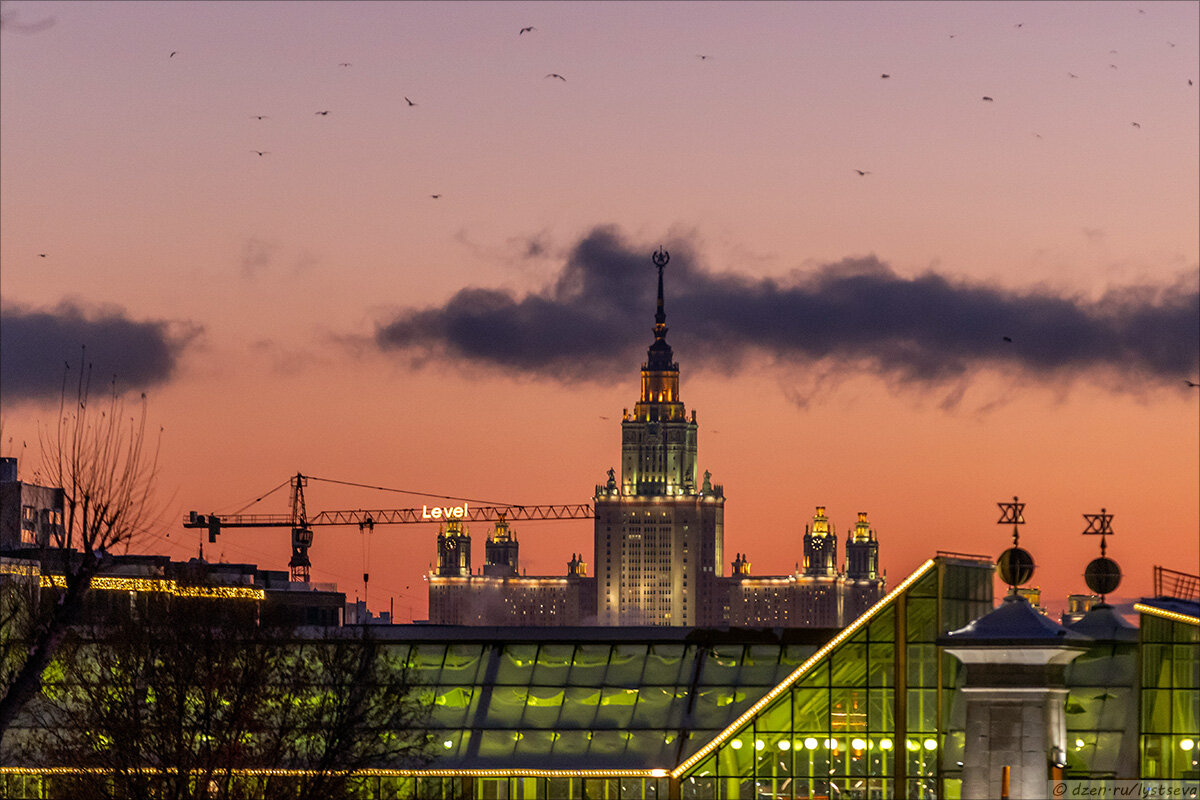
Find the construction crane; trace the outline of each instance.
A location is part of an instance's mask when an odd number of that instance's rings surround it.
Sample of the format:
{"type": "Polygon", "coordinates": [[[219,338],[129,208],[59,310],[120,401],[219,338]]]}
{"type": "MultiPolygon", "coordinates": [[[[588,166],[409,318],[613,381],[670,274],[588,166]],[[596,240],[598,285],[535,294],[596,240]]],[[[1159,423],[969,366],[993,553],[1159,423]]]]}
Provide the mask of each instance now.
{"type": "Polygon", "coordinates": [[[372,529],[379,524],[407,524],[449,521],[547,520],[586,519],[595,517],[591,504],[509,505],[473,505],[465,501],[459,505],[396,509],[367,509],[322,511],[309,518],[303,491],[309,478],[298,472],[291,480],[290,514],[200,514],[191,510],[183,519],[183,527],[207,529],[209,542],[215,542],[222,528],[247,528],[290,527],[292,555],[289,564],[291,581],[309,582],[311,562],[308,553],[313,540],[313,527],[332,525],[358,525],[360,530],[372,529]]]}

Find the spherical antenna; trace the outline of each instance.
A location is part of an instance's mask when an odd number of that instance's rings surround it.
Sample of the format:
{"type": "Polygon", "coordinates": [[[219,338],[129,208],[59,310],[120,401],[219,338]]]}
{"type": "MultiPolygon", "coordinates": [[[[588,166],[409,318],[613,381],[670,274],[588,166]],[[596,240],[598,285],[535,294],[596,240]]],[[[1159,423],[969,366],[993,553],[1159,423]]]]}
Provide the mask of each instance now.
{"type": "Polygon", "coordinates": [[[1104,596],[1116,590],[1120,584],[1122,575],[1119,565],[1113,560],[1103,556],[1093,560],[1087,565],[1084,575],[1086,584],[1094,593],[1101,595],[1102,601],[1104,596]]]}
{"type": "Polygon", "coordinates": [[[1029,552],[1019,547],[1011,547],[1004,551],[997,560],[996,568],[1001,578],[1015,592],[1017,586],[1027,583],[1033,577],[1035,565],[1033,558],[1029,552]]]}

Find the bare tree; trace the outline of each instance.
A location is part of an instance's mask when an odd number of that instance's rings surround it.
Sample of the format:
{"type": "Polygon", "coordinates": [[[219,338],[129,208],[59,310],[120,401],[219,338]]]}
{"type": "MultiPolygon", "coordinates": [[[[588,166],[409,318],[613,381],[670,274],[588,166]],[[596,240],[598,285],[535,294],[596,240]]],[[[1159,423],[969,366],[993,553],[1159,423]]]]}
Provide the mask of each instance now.
{"type": "Polygon", "coordinates": [[[90,368],[81,370],[72,407],[68,407],[65,384],[55,425],[40,431],[41,465],[34,475],[36,483],[61,489],[64,503],[62,525],[55,527],[48,543],[51,568],[51,590],[41,602],[34,600],[25,610],[29,625],[23,630],[9,629],[4,635],[22,643],[21,656],[0,664],[0,743],[23,706],[39,692],[41,677],[80,612],[94,576],[104,567],[112,549],[127,545],[138,534],[157,522],[161,515],[152,510],[152,496],[157,469],[158,437],[153,449],[147,448],[147,411],[145,394],[141,394],[140,413],[128,417],[114,380],[109,399],[96,410],[89,405],[90,368]]]}
{"type": "Polygon", "coordinates": [[[405,661],[389,658],[387,649],[362,629],[333,628],[300,632],[262,627],[256,622],[258,602],[139,596],[132,610],[126,601],[81,631],[85,636],[61,650],[41,696],[29,706],[37,726],[23,743],[42,765],[85,767],[88,771],[60,779],[55,794],[81,799],[117,797],[181,800],[259,798],[296,800],[349,797],[355,792],[355,774],[371,766],[417,766],[428,761],[429,736],[425,725],[431,705],[412,680],[405,661]],[[264,767],[292,769],[289,775],[259,775],[253,770],[264,767]]]}

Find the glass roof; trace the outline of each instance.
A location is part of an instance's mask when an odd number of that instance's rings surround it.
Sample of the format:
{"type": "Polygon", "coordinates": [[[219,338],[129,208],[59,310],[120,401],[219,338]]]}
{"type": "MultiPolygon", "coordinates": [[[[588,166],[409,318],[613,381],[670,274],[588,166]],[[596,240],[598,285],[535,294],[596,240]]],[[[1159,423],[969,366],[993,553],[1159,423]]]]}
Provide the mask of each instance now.
{"type": "Polygon", "coordinates": [[[424,626],[383,633],[394,659],[407,660],[434,701],[431,728],[437,740],[436,768],[526,767],[651,769],[675,766],[716,735],[832,638],[836,630],[727,631],[653,628],[504,629],[424,626]]]}

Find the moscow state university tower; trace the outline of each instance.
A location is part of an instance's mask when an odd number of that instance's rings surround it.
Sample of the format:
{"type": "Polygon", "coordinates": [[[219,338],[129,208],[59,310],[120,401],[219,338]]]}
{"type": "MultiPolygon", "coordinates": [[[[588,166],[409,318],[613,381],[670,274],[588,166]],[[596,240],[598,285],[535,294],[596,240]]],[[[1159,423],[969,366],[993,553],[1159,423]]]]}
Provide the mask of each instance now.
{"type": "Polygon", "coordinates": [[[602,625],[694,626],[711,624],[721,618],[723,609],[707,607],[719,600],[713,585],[722,572],[724,499],[722,487],[711,485],[707,471],[702,481],[697,480],[697,423],[694,410],[689,417],[679,393],[679,369],[666,338],[667,330],[662,275],[669,255],[661,249],[652,258],[658,269],[658,291],[653,340],[641,370],[641,394],[631,414],[627,408],[622,423],[622,459],[619,479],[610,469],[607,483],[597,487],[594,501],[597,622],[602,625]]]}

